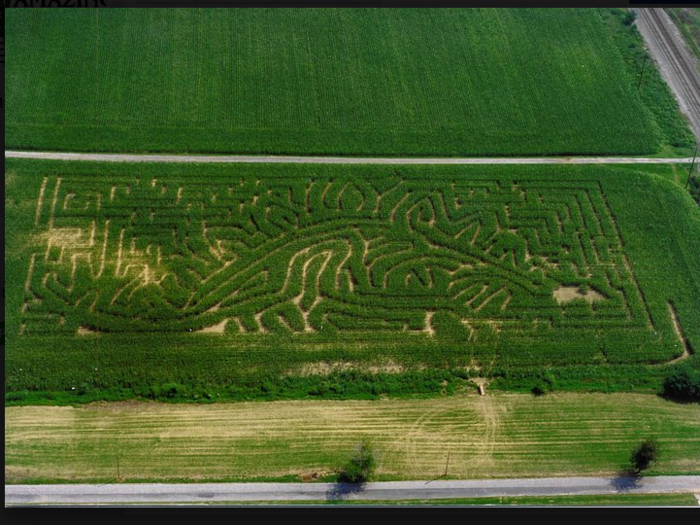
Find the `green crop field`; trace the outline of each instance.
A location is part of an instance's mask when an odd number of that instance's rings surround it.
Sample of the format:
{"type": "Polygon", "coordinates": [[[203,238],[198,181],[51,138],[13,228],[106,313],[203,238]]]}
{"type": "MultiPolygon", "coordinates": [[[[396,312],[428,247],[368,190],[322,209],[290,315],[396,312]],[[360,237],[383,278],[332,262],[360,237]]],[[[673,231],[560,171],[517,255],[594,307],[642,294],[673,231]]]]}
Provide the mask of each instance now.
{"type": "Polygon", "coordinates": [[[624,25],[624,10],[530,9],[387,10],[375,9],[236,10],[198,9],[84,10],[7,10],[6,148],[62,150],[292,153],[315,154],[436,155],[649,154],[692,147],[693,139],[669,92],[654,69],[649,67],[640,90],[637,82],[646,52],[633,26],[624,25]]]}
{"type": "Polygon", "coordinates": [[[694,362],[693,349],[700,347],[700,210],[677,184],[627,168],[556,166],[417,167],[298,165],[165,165],[73,163],[6,160],[6,317],[7,325],[6,390],[12,392],[40,390],[61,391],[143,387],[173,382],[190,387],[249,387],[286,377],[373,369],[386,374],[455,368],[486,376],[548,367],[619,370],[642,375],[676,362],[694,362]]]}

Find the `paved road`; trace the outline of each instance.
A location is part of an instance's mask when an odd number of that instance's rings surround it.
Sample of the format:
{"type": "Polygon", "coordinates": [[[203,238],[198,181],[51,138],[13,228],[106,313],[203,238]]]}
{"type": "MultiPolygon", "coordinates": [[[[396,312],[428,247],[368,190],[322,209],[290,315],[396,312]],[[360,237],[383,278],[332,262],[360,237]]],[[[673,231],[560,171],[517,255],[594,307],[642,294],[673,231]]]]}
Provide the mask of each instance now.
{"type": "Polygon", "coordinates": [[[398,158],[380,157],[343,157],[321,156],[292,156],[276,155],[272,156],[256,155],[192,155],[75,153],[24,151],[5,151],[5,158],[45,159],[52,160],[120,162],[193,163],[262,163],[327,164],[387,164],[391,165],[408,164],[670,164],[675,163],[688,164],[692,163],[693,158],[608,157],[508,157],[462,158],[440,157],[421,158],[413,157],[398,158]]]}
{"type": "Polygon", "coordinates": [[[337,500],[393,500],[482,497],[578,495],[636,493],[700,493],[700,476],[669,476],[642,478],[560,478],[517,479],[492,480],[384,482],[370,483],[360,490],[352,486],[323,483],[241,483],[185,484],[15,485],[5,485],[5,505],[41,504],[114,503],[155,503],[265,501],[305,500],[310,501],[337,500]]]}
{"type": "Polygon", "coordinates": [[[678,30],[669,17],[661,8],[634,9],[638,15],[637,25],[653,58],[656,62],[663,77],[671,88],[679,102],[679,106],[689,119],[696,136],[700,139],[700,74],[697,68],[697,62],[688,50],[678,30]]]}

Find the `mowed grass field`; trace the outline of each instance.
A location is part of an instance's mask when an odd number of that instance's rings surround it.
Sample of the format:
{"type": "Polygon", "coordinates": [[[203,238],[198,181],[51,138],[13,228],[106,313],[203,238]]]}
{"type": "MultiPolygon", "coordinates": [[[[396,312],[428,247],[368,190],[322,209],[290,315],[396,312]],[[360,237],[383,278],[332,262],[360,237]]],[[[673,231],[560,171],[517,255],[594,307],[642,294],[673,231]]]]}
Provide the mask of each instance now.
{"type": "Polygon", "coordinates": [[[623,24],[624,10],[568,9],[390,9],[218,10],[166,9],[103,11],[85,9],[55,12],[18,10],[7,12],[6,148],[60,150],[288,153],[358,155],[448,155],[654,154],[667,147],[692,148],[693,140],[667,89],[654,69],[648,68],[642,89],[636,89],[645,51],[633,27],[623,24]]]}
{"type": "Polygon", "coordinates": [[[432,479],[444,475],[447,464],[447,478],[463,479],[589,475],[614,475],[627,468],[632,449],[642,438],[656,437],[662,450],[659,459],[647,474],[700,474],[700,406],[675,404],[651,395],[615,394],[559,394],[538,398],[528,395],[488,395],[482,398],[475,394],[438,399],[359,401],[298,401],[238,403],[201,406],[148,403],[111,403],[72,407],[11,407],[5,409],[5,474],[7,483],[59,481],[76,482],[114,482],[118,474],[126,481],[167,480],[194,481],[217,480],[330,479],[335,469],[346,460],[363,437],[370,438],[378,457],[377,480],[432,479]]]}
{"type": "Polygon", "coordinates": [[[450,393],[471,376],[491,377],[503,388],[530,388],[535,377],[564,388],[616,390],[656,389],[670,366],[698,363],[694,350],[700,346],[700,210],[676,183],[628,168],[556,166],[482,167],[219,165],[127,165],[6,160],[6,391],[13,402],[22,402],[39,390],[92,396],[110,390],[120,399],[137,395],[211,400],[220,397],[377,396],[383,393],[450,393]]]}

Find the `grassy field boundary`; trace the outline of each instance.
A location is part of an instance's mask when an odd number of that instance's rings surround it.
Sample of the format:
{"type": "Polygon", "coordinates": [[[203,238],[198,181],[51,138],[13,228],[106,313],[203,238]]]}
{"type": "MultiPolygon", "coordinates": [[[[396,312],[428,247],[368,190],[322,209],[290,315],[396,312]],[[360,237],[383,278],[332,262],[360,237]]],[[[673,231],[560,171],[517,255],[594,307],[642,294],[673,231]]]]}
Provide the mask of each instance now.
{"type": "Polygon", "coordinates": [[[440,506],[530,506],[540,507],[565,506],[623,506],[627,507],[638,506],[670,506],[695,507],[699,505],[696,495],[690,493],[684,494],[670,493],[672,494],[629,494],[607,495],[565,496],[533,497],[498,497],[438,499],[394,500],[389,501],[365,500],[322,501],[316,500],[299,501],[293,500],[272,502],[268,501],[202,503],[202,502],[187,502],[194,505],[216,506],[217,504],[238,505],[292,505],[389,506],[400,506],[404,505],[429,507],[440,506]]]}

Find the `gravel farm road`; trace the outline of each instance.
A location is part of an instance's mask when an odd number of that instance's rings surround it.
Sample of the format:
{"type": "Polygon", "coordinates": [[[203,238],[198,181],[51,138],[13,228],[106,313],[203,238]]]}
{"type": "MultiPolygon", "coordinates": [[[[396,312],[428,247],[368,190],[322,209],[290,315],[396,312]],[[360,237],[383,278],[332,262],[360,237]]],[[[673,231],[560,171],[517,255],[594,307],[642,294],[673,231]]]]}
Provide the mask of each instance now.
{"type": "Polygon", "coordinates": [[[53,504],[176,504],[181,503],[293,501],[395,500],[465,498],[523,496],[588,495],[662,493],[700,493],[700,476],[661,476],[640,478],[620,477],[611,478],[591,477],[470,480],[447,480],[368,483],[360,488],[354,485],[326,483],[213,483],[191,484],[146,484],[5,485],[5,506],[53,504]]]}
{"type": "Polygon", "coordinates": [[[348,157],[314,156],[258,155],[212,155],[132,154],[23,151],[5,151],[5,158],[14,158],[77,161],[181,163],[277,163],[310,164],[380,164],[384,165],[427,164],[446,164],[450,165],[469,164],[499,164],[503,165],[518,164],[691,164],[693,158],[616,157],[470,157],[466,158],[444,157],[348,157]]]}

